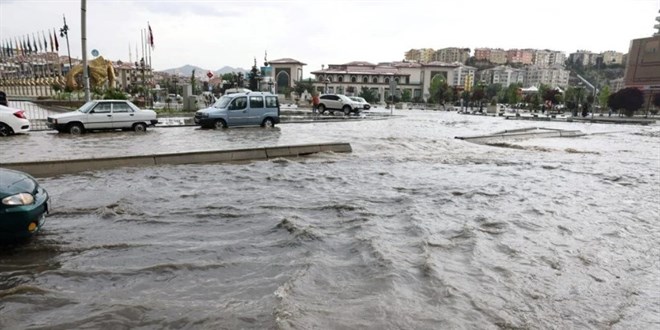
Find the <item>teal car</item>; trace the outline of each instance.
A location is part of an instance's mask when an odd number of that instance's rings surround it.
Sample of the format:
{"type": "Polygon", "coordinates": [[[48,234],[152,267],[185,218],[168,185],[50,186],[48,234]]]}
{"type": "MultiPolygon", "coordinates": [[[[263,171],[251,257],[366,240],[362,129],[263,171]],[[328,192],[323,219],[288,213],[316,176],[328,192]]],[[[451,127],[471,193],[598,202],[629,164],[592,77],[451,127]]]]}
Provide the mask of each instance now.
{"type": "Polygon", "coordinates": [[[39,231],[45,221],[45,216],[48,212],[49,195],[45,189],[41,187],[33,177],[26,173],[18,171],[0,168],[0,242],[9,242],[29,238],[39,231]]]}

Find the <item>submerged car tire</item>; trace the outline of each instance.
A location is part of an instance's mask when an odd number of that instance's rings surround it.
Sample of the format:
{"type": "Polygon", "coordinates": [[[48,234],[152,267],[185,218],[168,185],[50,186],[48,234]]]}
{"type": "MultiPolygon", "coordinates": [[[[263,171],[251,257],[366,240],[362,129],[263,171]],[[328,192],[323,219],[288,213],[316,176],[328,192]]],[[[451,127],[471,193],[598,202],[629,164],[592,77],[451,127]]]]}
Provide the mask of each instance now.
{"type": "Polygon", "coordinates": [[[347,105],[343,107],[343,112],[345,116],[349,116],[351,111],[351,107],[347,105]]]}
{"type": "Polygon", "coordinates": [[[325,106],[323,104],[319,104],[321,105],[318,105],[318,113],[320,114],[324,114],[324,113],[326,110],[325,106]]]}
{"type": "Polygon", "coordinates": [[[78,123],[73,123],[68,125],[67,131],[72,135],[79,135],[83,133],[84,133],[84,128],[82,124],[78,123]]]}
{"type": "Polygon", "coordinates": [[[142,123],[137,123],[133,124],[133,130],[136,132],[142,132],[140,133],[146,132],[147,128],[146,124],[142,123]]]}
{"type": "Polygon", "coordinates": [[[261,125],[262,127],[267,128],[271,128],[275,126],[274,121],[270,118],[265,118],[261,125]]]}
{"type": "Polygon", "coordinates": [[[214,122],[213,127],[215,129],[222,129],[227,128],[227,125],[225,121],[221,119],[219,119],[214,122]]]}
{"type": "Polygon", "coordinates": [[[3,123],[0,123],[0,136],[8,136],[13,134],[13,129],[7,125],[3,123]]]}

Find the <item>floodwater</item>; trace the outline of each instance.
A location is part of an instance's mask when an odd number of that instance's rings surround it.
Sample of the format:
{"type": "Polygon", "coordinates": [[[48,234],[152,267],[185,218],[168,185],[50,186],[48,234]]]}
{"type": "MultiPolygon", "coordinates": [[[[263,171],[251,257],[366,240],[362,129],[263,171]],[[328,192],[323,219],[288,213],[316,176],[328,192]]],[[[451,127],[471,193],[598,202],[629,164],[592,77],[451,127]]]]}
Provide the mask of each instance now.
{"type": "Polygon", "coordinates": [[[38,179],[52,196],[52,211],[42,232],[26,245],[3,247],[0,257],[0,329],[144,328],[233,329],[575,329],[648,329],[660,327],[660,127],[548,122],[509,121],[499,118],[460,115],[453,112],[397,111],[398,117],[385,120],[280,125],[274,129],[200,130],[190,127],[152,129],[145,134],[125,132],[87,134],[77,137],[40,132],[0,140],[1,162],[78,157],[346,141],[352,144],[353,152],[234,164],[184,165],[118,169],[38,179]],[[453,138],[532,126],[583,130],[588,136],[513,141],[492,146],[474,144],[453,138]]]}

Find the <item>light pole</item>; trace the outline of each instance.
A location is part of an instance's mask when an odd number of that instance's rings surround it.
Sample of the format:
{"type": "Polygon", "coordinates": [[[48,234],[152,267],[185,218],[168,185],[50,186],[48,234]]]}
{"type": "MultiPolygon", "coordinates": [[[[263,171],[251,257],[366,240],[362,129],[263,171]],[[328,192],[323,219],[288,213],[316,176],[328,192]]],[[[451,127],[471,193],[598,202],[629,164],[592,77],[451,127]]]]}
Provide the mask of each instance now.
{"type": "Polygon", "coordinates": [[[66,19],[64,15],[63,14],[63,19],[64,25],[60,30],[60,36],[66,38],[67,46],[67,50],[69,61],[70,66],[69,67],[69,72],[72,68],[72,63],[70,53],[69,41],[68,36],[68,31],[69,29],[67,24],[66,23],[66,19]]]}
{"type": "Polygon", "coordinates": [[[324,89],[324,94],[327,94],[328,92],[328,84],[330,83],[330,79],[326,77],[326,79],[324,81],[325,88],[324,89]]]}

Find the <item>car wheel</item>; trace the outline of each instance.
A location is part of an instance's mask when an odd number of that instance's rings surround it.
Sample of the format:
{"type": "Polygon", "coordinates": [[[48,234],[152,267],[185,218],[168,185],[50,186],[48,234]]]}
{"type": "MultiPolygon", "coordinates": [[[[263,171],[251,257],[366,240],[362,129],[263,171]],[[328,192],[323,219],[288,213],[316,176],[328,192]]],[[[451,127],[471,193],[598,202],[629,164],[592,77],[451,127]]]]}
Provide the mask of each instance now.
{"type": "Polygon", "coordinates": [[[135,123],[133,126],[133,130],[136,132],[146,132],[147,128],[147,126],[143,123],[135,123]]]}
{"type": "Polygon", "coordinates": [[[343,107],[343,111],[344,115],[349,116],[351,111],[351,107],[347,105],[343,107]]]}
{"type": "Polygon", "coordinates": [[[214,122],[214,126],[212,126],[216,129],[222,129],[227,127],[227,125],[225,121],[221,119],[219,119],[214,122]]]}
{"type": "Polygon", "coordinates": [[[82,124],[78,123],[73,123],[68,126],[68,132],[73,135],[79,135],[83,133],[84,132],[84,128],[82,124]]]}
{"type": "Polygon", "coordinates": [[[265,118],[261,126],[265,128],[271,128],[275,125],[272,119],[270,118],[265,118]]]}
{"type": "Polygon", "coordinates": [[[319,104],[318,107],[318,113],[320,114],[324,114],[324,113],[326,109],[324,105],[323,104],[319,104]]]}
{"type": "Polygon", "coordinates": [[[13,134],[13,132],[12,128],[7,125],[3,123],[0,123],[0,136],[8,136],[12,134],[13,134]]]}

